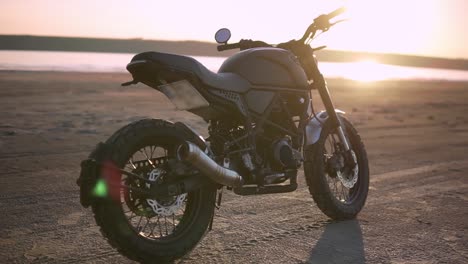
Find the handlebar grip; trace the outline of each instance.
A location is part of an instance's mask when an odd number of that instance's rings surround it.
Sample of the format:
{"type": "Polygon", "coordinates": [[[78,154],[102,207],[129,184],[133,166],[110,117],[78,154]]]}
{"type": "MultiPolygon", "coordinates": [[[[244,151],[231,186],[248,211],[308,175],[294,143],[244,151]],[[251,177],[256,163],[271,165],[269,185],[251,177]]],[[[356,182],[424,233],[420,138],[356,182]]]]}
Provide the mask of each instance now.
{"type": "Polygon", "coordinates": [[[345,12],[346,10],[346,8],[344,7],[340,7],[342,8],[339,8],[335,10],[328,14],[327,15],[328,19],[331,19],[345,12]]]}
{"type": "Polygon", "coordinates": [[[240,48],[240,43],[234,43],[232,44],[226,44],[217,46],[217,50],[219,51],[223,51],[227,50],[240,48]]]}

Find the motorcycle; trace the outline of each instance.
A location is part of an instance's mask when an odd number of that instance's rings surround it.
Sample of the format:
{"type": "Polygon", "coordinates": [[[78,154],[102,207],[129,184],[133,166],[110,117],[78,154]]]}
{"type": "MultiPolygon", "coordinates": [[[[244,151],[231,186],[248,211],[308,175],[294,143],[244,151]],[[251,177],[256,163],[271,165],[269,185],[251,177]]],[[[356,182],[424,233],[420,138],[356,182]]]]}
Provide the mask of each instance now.
{"type": "Polygon", "coordinates": [[[171,261],[182,257],[192,250],[212,226],[215,208],[221,204],[222,190],[226,189],[240,195],[254,195],[283,193],[296,191],[298,171],[302,167],[311,196],[321,211],[331,218],[340,220],[354,218],[364,206],[368,192],[369,180],[368,160],[364,146],[356,130],[343,112],[335,109],[325,79],[319,70],[314,52],[320,48],[311,48],[309,44],[318,31],[324,32],[340,21],[333,23],[329,21],[345,11],[341,8],[315,18],[300,40],[293,40],[273,46],[262,41],[242,40],[237,43],[227,44],[231,34],[227,28],[220,29],[215,36],[218,51],[241,49],[237,53],[225,60],[217,73],[212,72],[193,58],[157,52],[145,52],[136,55],[126,67],[134,79],[121,85],[129,85],[141,82],[163,93],[173,102],[177,109],[191,112],[203,118],[207,123],[209,137],[205,139],[186,124],[158,119],[146,119],[134,122],[120,129],[104,142],[98,144],[93,152],[81,164],[81,172],[77,183],[80,188],[80,202],[85,207],[91,207],[103,235],[114,248],[130,259],[145,262],[171,261]],[[317,89],[325,107],[324,111],[315,114],[311,98],[313,89],[317,89]]]}

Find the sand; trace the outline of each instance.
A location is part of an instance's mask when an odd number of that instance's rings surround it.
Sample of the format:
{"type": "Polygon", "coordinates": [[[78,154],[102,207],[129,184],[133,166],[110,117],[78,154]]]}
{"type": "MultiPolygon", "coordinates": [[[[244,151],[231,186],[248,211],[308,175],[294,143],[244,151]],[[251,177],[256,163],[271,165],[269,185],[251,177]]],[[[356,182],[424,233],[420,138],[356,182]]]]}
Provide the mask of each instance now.
{"type": "MultiPolygon", "coordinates": [[[[468,263],[468,258],[468,126],[468,83],[430,82],[398,82],[364,83],[330,79],[329,86],[337,108],[345,110],[360,132],[368,151],[371,173],[371,186],[367,204],[356,220],[340,222],[329,221],[316,207],[308,193],[301,172],[299,189],[294,193],[251,197],[242,197],[228,193],[216,214],[213,229],[181,263],[468,263]]],[[[203,120],[189,113],[175,111],[171,103],[160,93],[143,85],[120,87],[120,83],[131,79],[128,74],[29,72],[0,72],[0,241],[0,263],[130,263],[107,244],[100,234],[90,211],[80,207],[78,189],[74,183],[79,173],[79,164],[99,141],[103,141],[119,128],[128,123],[143,118],[159,118],[186,122],[206,136],[206,130],[203,120]]],[[[316,95],[317,110],[322,108],[316,95]]]]}

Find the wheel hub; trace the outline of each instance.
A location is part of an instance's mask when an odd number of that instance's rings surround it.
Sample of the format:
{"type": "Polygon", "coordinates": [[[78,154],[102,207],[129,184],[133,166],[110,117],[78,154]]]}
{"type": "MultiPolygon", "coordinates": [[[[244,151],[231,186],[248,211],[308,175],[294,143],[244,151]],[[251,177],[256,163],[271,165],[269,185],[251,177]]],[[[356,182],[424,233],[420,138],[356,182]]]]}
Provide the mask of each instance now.
{"type": "MultiPolygon", "coordinates": [[[[160,199],[146,199],[147,204],[150,206],[154,213],[155,213],[159,216],[163,216],[165,217],[174,215],[182,206],[187,194],[179,194],[181,195],[160,199]]],[[[160,168],[155,168],[149,173],[148,178],[151,181],[157,183],[162,180],[163,175],[167,172],[160,168]]],[[[148,186],[149,188],[149,183],[148,186]]]]}
{"type": "Polygon", "coordinates": [[[350,150],[352,158],[353,158],[355,164],[353,168],[347,168],[347,166],[342,170],[337,170],[337,175],[339,179],[346,188],[352,188],[356,183],[358,179],[359,170],[357,160],[357,158],[354,151],[350,150]]]}

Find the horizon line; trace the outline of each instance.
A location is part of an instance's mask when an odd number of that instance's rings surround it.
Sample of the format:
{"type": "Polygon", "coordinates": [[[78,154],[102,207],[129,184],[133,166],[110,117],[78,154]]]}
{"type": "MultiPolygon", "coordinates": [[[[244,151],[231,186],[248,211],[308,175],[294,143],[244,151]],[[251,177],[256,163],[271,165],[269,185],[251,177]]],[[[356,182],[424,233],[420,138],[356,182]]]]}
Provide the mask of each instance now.
{"type": "MultiPolygon", "coordinates": [[[[123,38],[101,37],[75,36],[44,35],[22,34],[0,34],[0,37],[10,36],[13,37],[28,37],[51,38],[78,39],[98,40],[125,40],[162,42],[169,42],[190,43],[188,42],[213,45],[217,45],[217,43],[204,40],[193,40],[189,39],[183,40],[156,39],[148,39],[141,37],[123,38]]],[[[433,59],[442,59],[464,61],[468,61],[468,57],[446,57],[430,55],[425,55],[402,53],[380,52],[371,52],[355,50],[329,49],[326,49],[325,52],[329,51],[330,52],[341,52],[358,53],[372,55],[387,55],[406,56],[422,58],[433,59]]]]}

